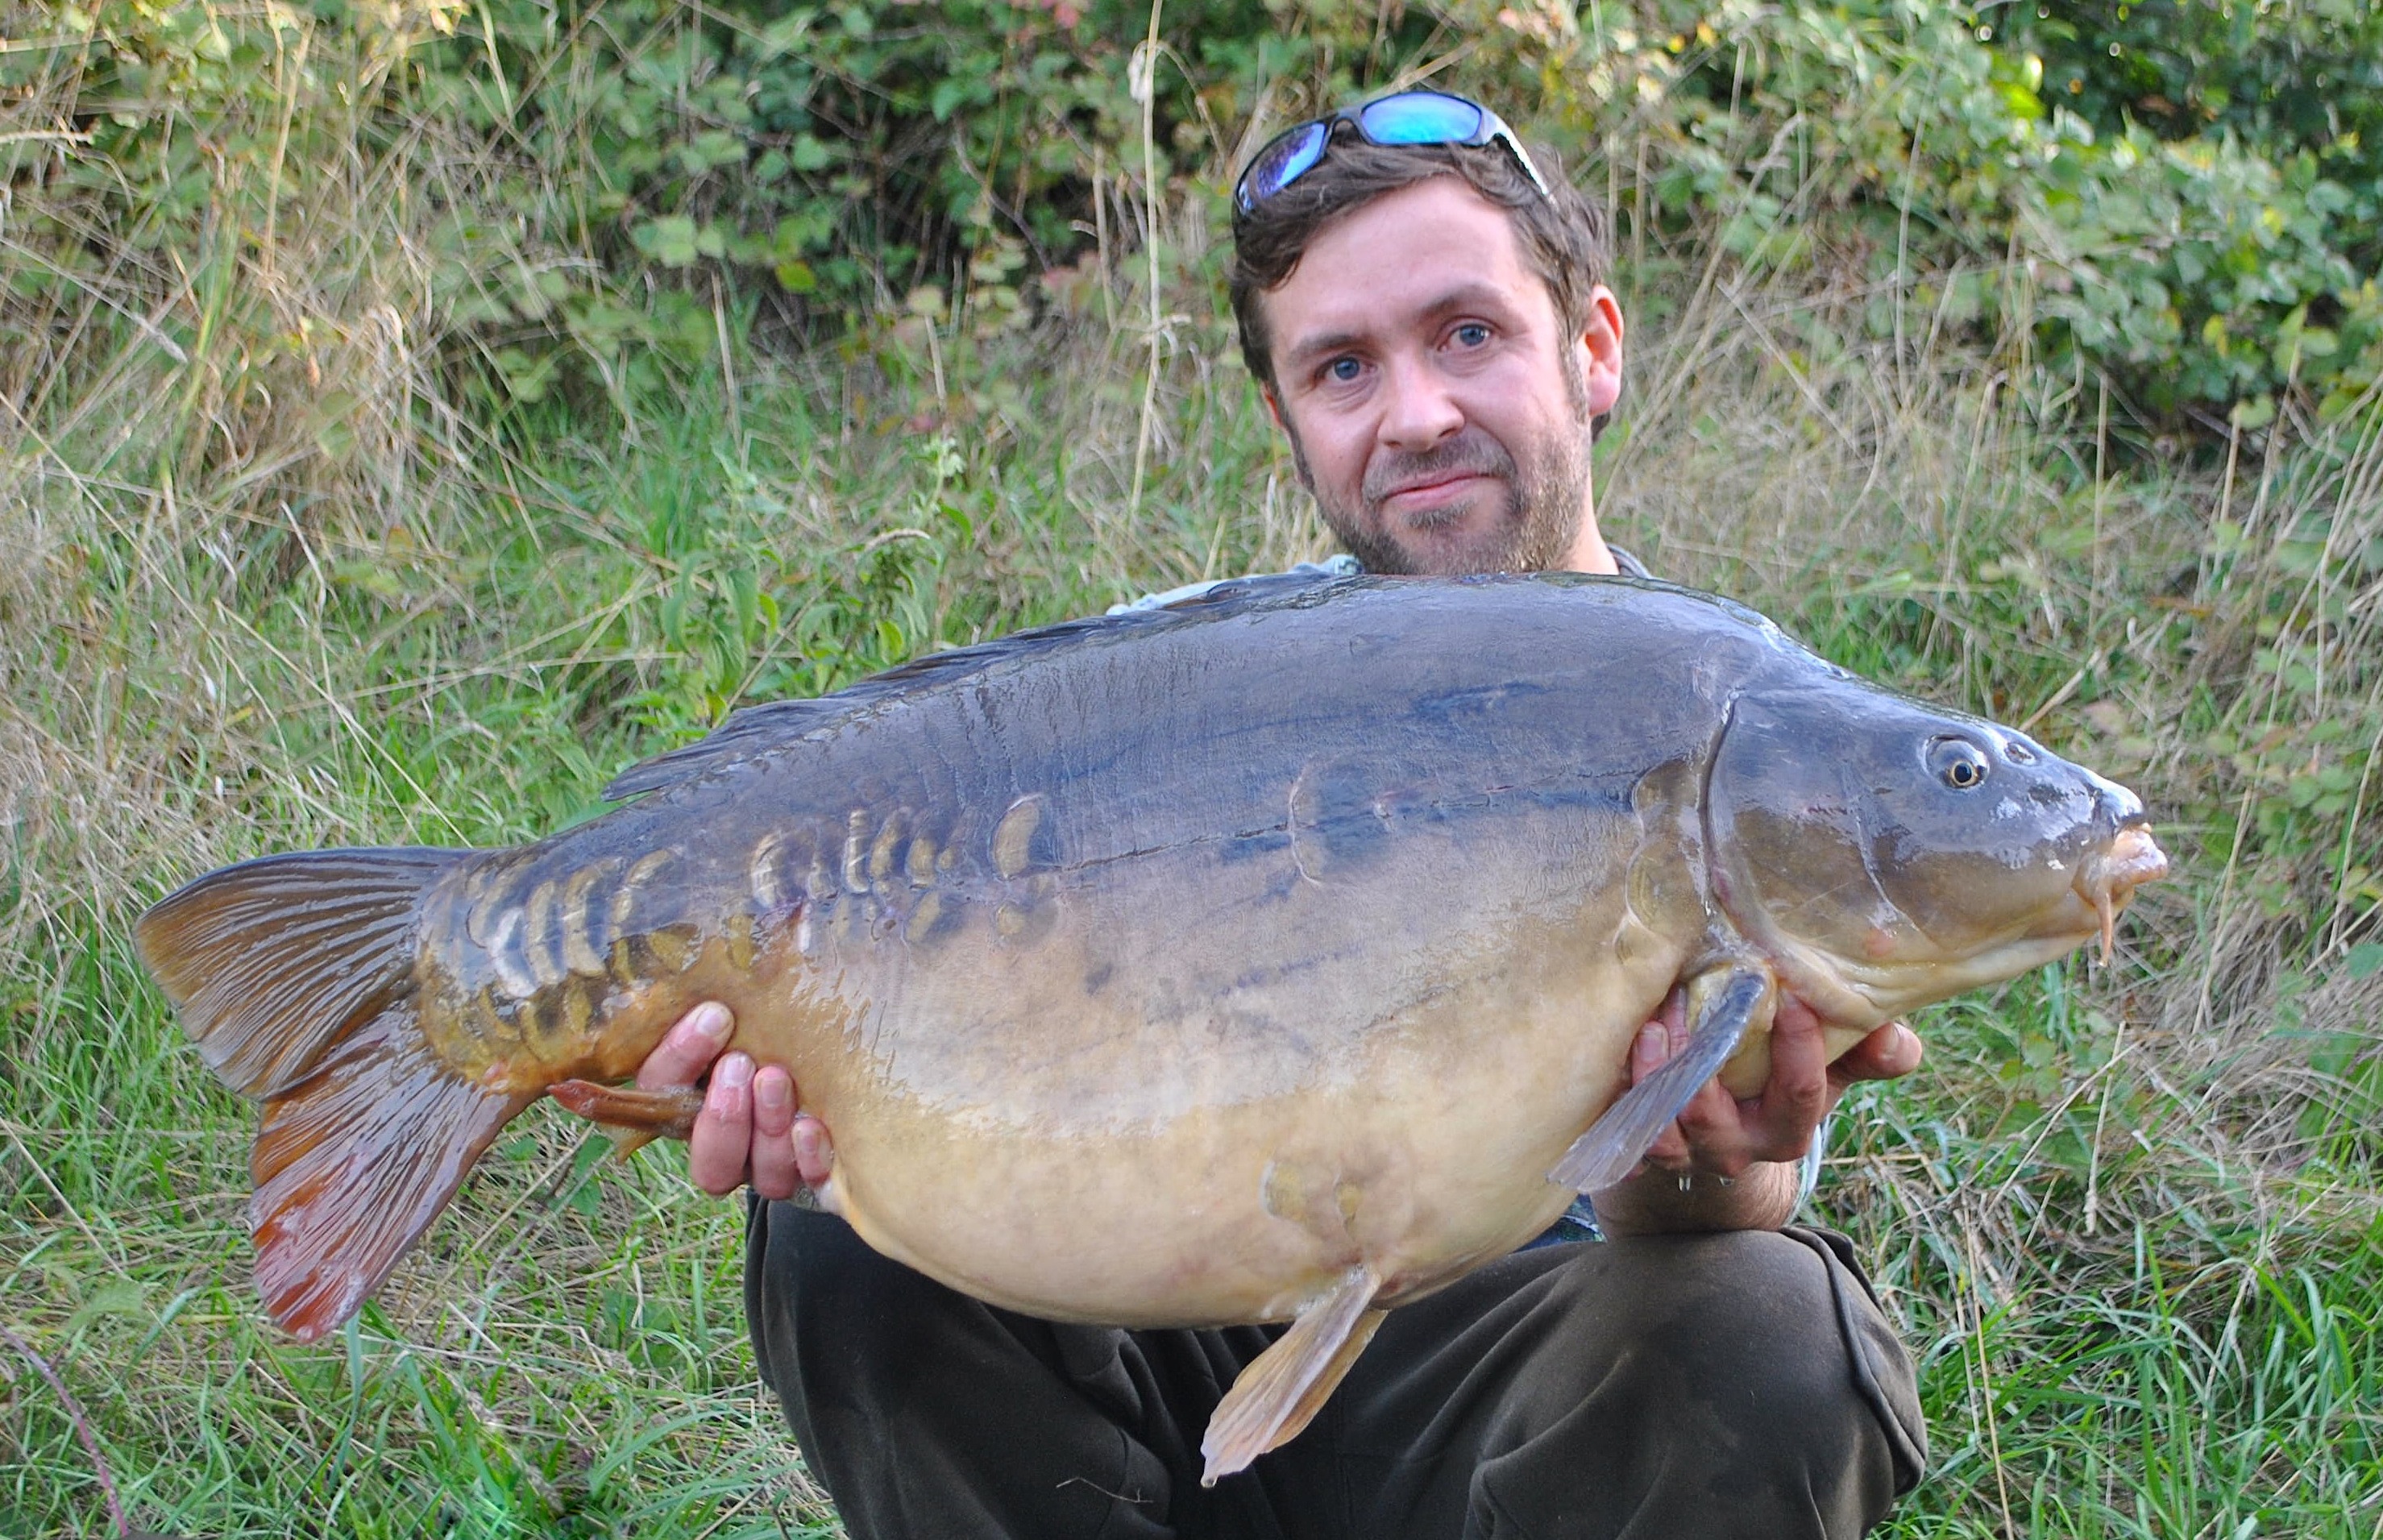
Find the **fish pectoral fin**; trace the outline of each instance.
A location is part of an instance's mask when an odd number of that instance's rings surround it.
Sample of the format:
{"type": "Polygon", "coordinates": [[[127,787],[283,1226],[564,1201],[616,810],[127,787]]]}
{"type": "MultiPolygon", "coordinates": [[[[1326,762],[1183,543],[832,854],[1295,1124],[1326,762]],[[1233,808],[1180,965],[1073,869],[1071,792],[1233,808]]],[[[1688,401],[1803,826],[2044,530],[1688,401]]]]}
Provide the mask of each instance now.
{"type": "Polygon", "coordinates": [[[1685,1050],[1618,1099],[1567,1151],[1549,1174],[1549,1180],[1584,1193],[1599,1190],[1624,1180],[1684,1104],[1726,1064],[1752,1027],[1767,1020],[1776,1000],[1775,984],[1766,969],[1742,965],[1701,976],[1691,983],[1691,1001],[1697,1015],[1685,1050]]]}
{"type": "Polygon", "coordinates": [[[704,1093],[694,1086],[645,1090],[631,1086],[611,1086],[575,1078],[550,1086],[549,1094],[570,1112],[605,1127],[621,1143],[624,1157],[657,1137],[686,1140],[704,1103],[704,1093]]]}
{"type": "Polygon", "coordinates": [[[1244,1369],[1214,1411],[1203,1439],[1204,1486],[1211,1486],[1222,1476],[1242,1470],[1260,1455],[1289,1441],[1306,1426],[1354,1362],[1388,1312],[1368,1308],[1381,1280],[1368,1266],[1352,1267],[1332,1292],[1300,1313],[1287,1333],[1244,1369]]]}

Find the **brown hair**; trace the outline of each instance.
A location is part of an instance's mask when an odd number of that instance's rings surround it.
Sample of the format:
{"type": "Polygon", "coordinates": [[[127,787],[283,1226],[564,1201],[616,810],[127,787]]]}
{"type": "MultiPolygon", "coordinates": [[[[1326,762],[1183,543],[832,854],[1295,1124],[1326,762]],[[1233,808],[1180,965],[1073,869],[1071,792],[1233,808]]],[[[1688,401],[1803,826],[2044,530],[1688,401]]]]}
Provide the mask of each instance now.
{"type": "Polygon", "coordinates": [[[1345,122],[1334,125],[1332,141],[1323,159],[1297,181],[1235,218],[1229,289],[1245,363],[1260,385],[1271,389],[1275,383],[1269,330],[1261,302],[1263,295],[1288,281],[1308,245],[1327,224],[1380,196],[1438,176],[1456,176],[1490,203],[1504,209],[1513,222],[1525,263],[1546,284],[1567,331],[1577,335],[1588,325],[1592,292],[1607,274],[1607,227],[1604,214],[1564,179],[1552,154],[1532,145],[1533,159],[1547,178],[1551,196],[1544,198],[1504,146],[1372,145],[1345,122]]]}

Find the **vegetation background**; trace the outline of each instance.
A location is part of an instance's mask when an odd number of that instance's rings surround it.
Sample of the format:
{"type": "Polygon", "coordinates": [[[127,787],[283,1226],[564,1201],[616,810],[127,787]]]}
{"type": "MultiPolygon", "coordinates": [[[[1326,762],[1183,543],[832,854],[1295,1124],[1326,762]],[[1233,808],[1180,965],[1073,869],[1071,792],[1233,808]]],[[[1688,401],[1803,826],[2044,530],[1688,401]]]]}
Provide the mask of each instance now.
{"type": "Polygon", "coordinates": [[[2383,15],[2370,0],[859,0],[821,6],[742,0],[0,0],[0,1533],[833,1535],[834,1522],[756,1384],[739,1313],[737,1210],[693,1194],[663,1149],[622,1166],[559,1114],[520,1123],[379,1301],[337,1341],[299,1349],[265,1326],[246,1281],[246,1108],[211,1081],[129,954],[129,917],[204,868],[292,844],[515,841],[592,814],[611,771],[705,730],[738,700],[826,689],[925,650],[1320,551],[1322,536],[1234,357],[1218,277],[1229,170],[1274,129],[1364,90],[1430,80],[1498,103],[1611,205],[1634,353],[1623,419],[1598,450],[1608,528],[1663,573],[1744,597],[1852,668],[2029,728],[2147,793],[2179,871],[2135,907],[2110,967],[2076,961],[1926,1014],[1927,1069],[1849,1100],[1818,1203],[1857,1238],[1922,1366],[1935,1469],[1890,1526],[1895,1535],[2383,1536],[2383,15]]]}

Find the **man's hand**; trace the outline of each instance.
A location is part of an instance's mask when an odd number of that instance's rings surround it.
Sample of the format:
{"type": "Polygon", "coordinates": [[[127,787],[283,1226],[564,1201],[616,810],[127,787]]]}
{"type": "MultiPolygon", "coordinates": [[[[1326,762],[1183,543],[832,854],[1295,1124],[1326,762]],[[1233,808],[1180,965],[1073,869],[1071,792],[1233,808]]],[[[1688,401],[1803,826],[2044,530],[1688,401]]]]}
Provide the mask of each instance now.
{"type": "Polygon", "coordinates": [[[774,1065],[759,1066],[742,1051],[721,1054],[734,1029],[733,1016],[724,1005],[707,1002],[691,1009],[671,1029],[639,1068],[635,1083],[647,1090],[696,1085],[710,1070],[705,1099],[690,1137],[687,1172],[694,1185],[717,1197],[747,1184],[765,1198],[788,1199],[800,1188],[823,1183],[832,1170],[833,1155],[826,1131],[818,1119],[799,1111],[798,1090],[785,1070],[774,1065]]]}
{"type": "MultiPolygon", "coordinates": [[[[1741,1102],[1713,1078],[1698,1090],[1649,1149],[1639,1172],[1594,1198],[1601,1225],[1614,1234],[1776,1227],[1793,1215],[1799,1183],[1793,1164],[1807,1152],[1815,1131],[1849,1085],[1858,1080],[1895,1078],[1916,1069],[1922,1056],[1920,1040],[1900,1022],[1885,1023],[1833,1064],[1827,1064],[1821,1020],[1798,1000],[1782,996],[1772,1024],[1771,1077],[1760,1097],[1741,1102]]],[[[1685,991],[1674,990],[1660,1019],[1643,1028],[1632,1050],[1631,1080],[1636,1085],[1685,1048],[1687,1039],[1685,991]]]]}
{"type": "MultiPolygon", "coordinates": [[[[1772,1073],[1760,1097],[1744,1102],[1735,1097],[1715,1078],[1700,1088],[1647,1152],[1647,1164],[1675,1174],[1699,1172],[1735,1178],[1757,1163],[1801,1160],[1821,1121],[1854,1081],[1897,1078],[1918,1068],[1922,1052],[1919,1039],[1902,1022],[1886,1022],[1833,1064],[1828,1063],[1821,1020],[1801,1001],[1783,993],[1776,1009],[1771,1038],[1772,1073]]],[[[1633,1049],[1631,1081],[1635,1085],[1685,1049],[1688,1039],[1685,990],[1674,990],[1661,1018],[1642,1029],[1633,1049]]]]}

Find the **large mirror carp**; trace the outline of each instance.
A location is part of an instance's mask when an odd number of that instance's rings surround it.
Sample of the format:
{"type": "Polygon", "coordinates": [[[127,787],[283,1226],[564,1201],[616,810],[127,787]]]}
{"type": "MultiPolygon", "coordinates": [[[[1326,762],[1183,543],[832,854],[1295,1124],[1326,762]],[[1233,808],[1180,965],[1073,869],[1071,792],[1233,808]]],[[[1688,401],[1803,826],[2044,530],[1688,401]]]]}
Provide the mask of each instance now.
{"type": "Polygon", "coordinates": [[[547,1093],[609,1125],[685,1134],[691,1099],[617,1088],[687,1006],[716,998],[735,1011],[735,1046],[787,1067],[834,1140],[835,1170],[816,1197],[880,1250],[977,1298],[1040,1317],[1135,1326],[1293,1321],[1220,1405],[1205,1443],[1212,1480],[1295,1434],[1354,1359],[1383,1308],[1435,1288],[1540,1234],[1580,1191],[1616,1182],[1705,1078],[1750,1095],[1765,1081],[1772,1004],[1788,990],[1822,1017],[1834,1054],[1903,1011],[2053,960],[2108,928],[2134,885],[2166,869],[2136,796],[1998,725],[1898,697],[1826,663],[1739,605],[1651,582],[1551,574],[1483,579],[1249,580],[1167,609],[1043,629],[918,661],[831,696],[746,709],[708,738],[626,771],[608,791],[626,807],[514,849],[340,849],[264,857],[199,878],[140,919],[139,948],[214,1069],[263,1109],[253,1161],[256,1279],[275,1321],[309,1340],[342,1323],[424,1230],[506,1121],[547,1093]],[[1694,1027],[1685,1053],[1624,1095],[1633,1036],[1685,982],[1694,1027]]]}

